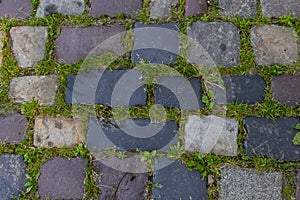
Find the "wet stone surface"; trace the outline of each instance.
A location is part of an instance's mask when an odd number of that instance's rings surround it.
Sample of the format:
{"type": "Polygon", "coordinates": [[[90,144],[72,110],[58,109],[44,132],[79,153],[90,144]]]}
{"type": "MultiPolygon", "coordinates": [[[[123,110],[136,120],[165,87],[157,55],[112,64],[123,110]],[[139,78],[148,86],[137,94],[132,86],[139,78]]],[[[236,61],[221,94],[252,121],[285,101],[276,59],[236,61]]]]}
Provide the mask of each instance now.
{"type": "Polygon", "coordinates": [[[266,25],[264,26],[257,26],[251,28],[251,41],[254,49],[255,59],[256,64],[266,66],[277,64],[284,65],[290,64],[295,66],[299,59],[297,43],[298,38],[296,36],[297,34],[293,28],[274,25],[266,25]]]}
{"type": "Polygon", "coordinates": [[[36,17],[46,17],[50,15],[56,14],[73,15],[80,15],[83,13],[85,5],[84,2],[84,0],[40,0],[40,2],[39,6],[37,10],[36,17]]]}
{"type": "Polygon", "coordinates": [[[208,5],[206,0],[186,0],[185,9],[185,16],[202,15],[206,13],[208,9],[208,5]]]}
{"type": "Polygon", "coordinates": [[[22,19],[28,19],[31,13],[30,9],[32,9],[32,5],[30,0],[1,0],[0,3],[0,18],[6,17],[10,19],[13,18],[21,20],[22,19]]]}
{"type": "Polygon", "coordinates": [[[123,1],[115,0],[93,0],[91,3],[91,16],[96,18],[101,16],[102,15],[114,16],[118,14],[124,14],[129,15],[134,14],[141,10],[143,1],[141,0],[121,0],[123,1]]]}
{"type": "Polygon", "coordinates": [[[256,16],[256,11],[257,9],[256,0],[220,0],[218,6],[224,9],[220,9],[220,14],[221,16],[232,17],[251,18],[257,17],[256,16]]]}
{"type": "Polygon", "coordinates": [[[300,5],[299,0],[261,0],[262,12],[263,15],[267,17],[274,17],[288,15],[290,14],[299,18],[300,18],[300,5]]]}
{"type": "Polygon", "coordinates": [[[83,199],[84,191],[85,187],[84,184],[84,180],[86,175],[86,171],[88,160],[80,158],[70,158],[70,159],[59,157],[54,157],[45,163],[40,169],[40,176],[38,182],[38,192],[39,196],[43,199],[47,197],[51,199],[83,199]]]}
{"type": "Polygon", "coordinates": [[[169,19],[167,18],[171,17],[171,7],[174,7],[178,4],[178,0],[150,0],[150,18],[169,19]]]}
{"type": "Polygon", "coordinates": [[[22,142],[25,138],[26,133],[26,129],[28,121],[25,115],[22,115],[18,113],[14,113],[16,114],[12,114],[0,115],[0,143],[8,143],[13,144],[22,142]]]}
{"type": "Polygon", "coordinates": [[[10,155],[6,154],[0,156],[0,199],[5,200],[15,199],[17,197],[21,196],[22,192],[24,192],[26,188],[24,186],[27,181],[25,174],[27,173],[26,169],[26,165],[22,156],[18,155],[10,155]]]}
{"type": "Polygon", "coordinates": [[[204,22],[198,21],[189,26],[187,32],[188,38],[194,40],[193,44],[189,46],[188,51],[188,62],[192,63],[199,64],[205,67],[226,67],[226,68],[234,66],[239,65],[240,49],[240,39],[237,27],[233,24],[229,22],[204,22]]]}
{"type": "Polygon", "coordinates": [[[246,200],[259,199],[265,199],[280,200],[282,199],[281,195],[282,185],[282,174],[278,172],[274,172],[270,173],[266,172],[262,172],[256,173],[254,169],[241,169],[230,165],[226,165],[221,168],[220,191],[220,198],[223,200],[231,200],[242,199],[246,200]]]}
{"type": "Polygon", "coordinates": [[[10,34],[12,38],[12,48],[17,61],[22,68],[31,67],[33,66],[43,59],[45,55],[47,38],[48,38],[48,34],[47,31],[48,27],[36,26],[18,26],[20,27],[15,27],[11,28],[10,33],[10,34]]]}
{"type": "Polygon", "coordinates": [[[300,118],[294,117],[284,117],[278,118],[274,121],[270,119],[264,118],[250,117],[246,117],[244,121],[246,126],[247,133],[247,137],[245,141],[245,147],[247,156],[266,156],[270,158],[288,161],[300,161],[300,146],[293,145],[293,139],[296,134],[296,129],[294,129],[297,123],[300,123],[300,118]]]}
{"type": "Polygon", "coordinates": [[[58,86],[57,85],[57,79],[58,79],[56,75],[49,75],[45,76],[30,76],[14,78],[11,80],[9,94],[10,97],[13,98],[16,103],[22,103],[29,102],[33,100],[37,100],[40,105],[49,106],[54,105],[55,103],[56,90],[58,86]]]}

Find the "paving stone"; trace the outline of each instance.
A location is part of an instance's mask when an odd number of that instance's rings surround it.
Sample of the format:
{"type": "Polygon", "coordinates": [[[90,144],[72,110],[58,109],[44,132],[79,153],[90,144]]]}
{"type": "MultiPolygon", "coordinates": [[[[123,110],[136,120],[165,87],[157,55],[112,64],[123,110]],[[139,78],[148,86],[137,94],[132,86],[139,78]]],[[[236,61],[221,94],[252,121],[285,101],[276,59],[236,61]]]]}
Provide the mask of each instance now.
{"type": "Polygon", "coordinates": [[[300,103],[300,95],[299,91],[300,85],[300,76],[294,75],[289,75],[285,74],[287,75],[276,76],[272,77],[271,88],[272,91],[274,96],[275,101],[289,106],[293,106],[295,107],[299,105],[300,103]]]}
{"type": "Polygon", "coordinates": [[[88,159],[76,158],[71,158],[55,157],[45,163],[40,169],[40,176],[38,182],[38,193],[40,197],[44,199],[44,198],[48,197],[51,199],[83,199],[84,191],[85,187],[84,184],[84,180],[86,175],[86,171],[88,159]]]}
{"type": "Polygon", "coordinates": [[[300,122],[300,117],[282,117],[278,118],[274,121],[267,118],[248,117],[244,119],[247,131],[247,137],[245,141],[245,147],[247,156],[266,156],[275,159],[283,160],[288,161],[300,161],[300,146],[293,145],[293,139],[296,134],[296,129],[293,128],[300,122]]]}
{"type": "Polygon", "coordinates": [[[100,55],[104,53],[109,51],[114,53],[119,56],[124,53],[124,49],[122,45],[122,38],[125,32],[125,28],[121,26],[115,25],[117,26],[105,27],[99,27],[95,26],[85,27],[76,27],[72,28],[70,27],[62,28],[60,36],[55,40],[55,51],[57,59],[59,59],[59,62],[66,63],[76,63],[85,58],[91,53],[95,53],[96,55],[100,55]]]}
{"type": "Polygon", "coordinates": [[[171,17],[171,7],[175,7],[178,3],[178,0],[150,0],[150,18],[154,18],[167,19],[170,17],[171,17]]]}
{"type": "Polygon", "coordinates": [[[79,119],[73,119],[60,116],[60,117],[43,116],[39,116],[35,118],[34,133],[34,145],[37,147],[49,148],[54,147],[60,148],[65,147],[73,147],[78,144],[84,142],[84,127],[82,123],[81,123],[79,119]]]}
{"type": "Polygon", "coordinates": [[[11,28],[10,33],[10,34],[12,38],[12,48],[17,61],[22,68],[31,67],[43,59],[45,55],[47,38],[48,38],[47,27],[37,26],[18,26],[20,27],[15,27],[11,28]]]}
{"type": "Polygon", "coordinates": [[[258,26],[251,28],[251,41],[254,49],[255,59],[256,64],[266,66],[277,64],[284,65],[290,64],[291,65],[296,65],[299,57],[298,53],[297,40],[298,40],[296,32],[293,28],[274,25],[266,25],[262,26],[258,26]]]}
{"type": "Polygon", "coordinates": [[[132,53],[132,59],[135,64],[138,64],[144,61],[155,64],[169,64],[177,61],[177,58],[179,54],[179,39],[178,35],[179,25],[175,23],[151,24],[143,24],[136,21],[134,29],[134,45],[132,53]]]}
{"type": "Polygon", "coordinates": [[[21,193],[24,192],[26,188],[25,189],[25,184],[27,181],[25,174],[27,173],[26,169],[26,165],[24,161],[22,156],[18,155],[10,155],[6,154],[0,156],[0,199],[2,200],[6,200],[15,199],[23,194],[21,193]]]}
{"type": "Polygon", "coordinates": [[[210,152],[218,155],[229,156],[236,156],[238,147],[237,145],[238,123],[235,119],[224,119],[213,115],[202,117],[191,115],[185,125],[185,134],[184,138],[185,142],[185,150],[191,152],[210,153],[210,152]]]}
{"type": "Polygon", "coordinates": [[[29,18],[29,17],[31,13],[32,5],[30,0],[1,0],[0,3],[0,18],[2,18],[6,17],[10,19],[12,18],[19,19],[24,19],[29,18]]]}
{"type": "Polygon", "coordinates": [[[142,84],[142,73],[135,70],[91,70],[91,71],[83,73],[76,75],[68,75],[67,82],[66,95],[65,99],[66,103],[94,104],[101,104],[109,106],[127,106],[146,105],[147,98],[146,85],[142,84]]]}
{"type": "Polygon", "coordinates": [[[185,9],[185,16],[202,15],[206,13],[208,9],[208,5],[206,0],[186,0],[185,9]]]}
{"type": "Polygon", "coordinates": [[[56,75],[48,75],[46,76],[30,76],[14,78],[11,80],[9,94],[10,97],[13,98],[16,103],[22,103],[29,102],[33,100],[37,100],[40,105],[49,106],[53,105],[55,104],[55,100],[58,78],[56,75]]]}
{"type": "Polygon", "coordinates": [[[169,76],[171,77],[163,77],[159,78],[157,83],[160,84],[155,89],[154,94],[155,92],[155,103],[161,105],[165,107],[178,108],[182,110],[199,110],[200,108],[204,108],[204,104],[202,102],[202,88],[201,83],[199,78],[191,78],[187,80],[183,77],[169,76]]]}
{"type": "Polygon", "coordinates": [[[296,185],[297,187],[296,192],[296,198],[297,200],[300,199],[300,170],[299,168],[298,173],[296,179],[296,185]]]}
{"type": "Polygon", "coordinates": [[[147,200],[147,194],[146,189],[147,185],[148,177],[147,173],[139,174],[134,174],[126,172],[116,170],[106,166],[99,161],[94,161],[94,168],[95,172],[99,175],[96,181],[99,187],[101,192],[99,200],[104,200],[111,199],[120,200],[127,199],[132,200],[136,199],[141,200],[147,200]]]}
{"type": "Polygon", "coordinates": [[[85,6],[84,1],[85,0],[40,0],[40,2],[39,6],[37,10],[36,17],[39,18],[46,17],[50,15],[56,14],[73,15],[81,15],[84,11],[85,6]]]}
{"type": "Polygon", "coordinates": [[[288,15],[290,14],[299,18],[300,16],[300,5],[299,0],[283,0],[285,1],[279,0],[261,0],[262,14],[267,17],[274,17],[288,15]]]}
{"type": "Polygon", "coordinates": [[[207,198],[206,180],[202,180],[201,174],[197,171],[189,171],[186,167],[181,161],[177,160],[171,164],[166,167],[159,170],[155,172],[154,179],[154,183],[162,185],[162,188],[154,187],[152,193],[152,198],[157,200],[161,199],[165,200],[184,199],[199,199],[203,200],[207,198]]]}
{"type": "Polygon", "coordinates": [[[240,55],[240,39],[237,27],[230,22],[204,22],[198,21],[189,26],[187,32],[188,38],[194,41],[193,45],[188,48],[188,62],[202,65],[205,67],[211,67],[215,66],[226,67],[230,67],[239,65],[240,55]]]}
{"type": "Polygon", "coordinates": [[[4,32],[2,31],[0,31],[0,67],[2,64],[2,60],[3,58],[2,53],[2,49],[4,45],[2,41],[4,38],[4,32]]]}
{"type": "Polygon", "coordinates": [[[266,85],[266,83],[262,77],[257,75],[246,75],[248,76],[240,75],[228,75],[222,77],[226,91],[226,97],[227,103],[233,103],[250,104],[261,103],[264,101],[264,97],[266,85]]]}
{"type": "Polygon", "coordinates": [[[124,14],[129,15],[134,14],[137,12],[142,9],[143,0],[121,0],[123,1],[115,0],[93,0],[91,3],[91,16],[96,18],[101,16],[102,15],[114,16],[118,14],[124,14]]]}
{"type": "Polygon", "coordinates": [[[219,7],[223,8],[224,9],[220,9],[220,14],[221,16],[232,17],[251,18],[255,18],[256,16],[257,9],[256,0],[220,0],[219,3],[219,7]]]}
{"type": "Polygon", "coordinates": [[[242,169],[227,164],[221,168],[220,191],[220,199],[225,200],[233,200],[240,199],[247,200],[260,199],[264,199],[281,200],[282,181],[283,177],[282,178],[282,173],[276,172],[269,173],[264,171],[258,173],[253,169],[242,169]]]}
{"type": "Polygon", "coordinates": [[[178,133],[178,127],[175,121],[170,121],[163,123],[153,123],[148,119],[143,119],[139,118],[133,119],[127,119],[119,121],[110,121],[106,119],[100,118],[96,119],[92,116],[89,121],[88,127],[86,144],[88,149],[91,151],[96,151],[106,149],[111,149],[117,147],[126,150],[135,150],[146,151],[159,150],[164,147],[168,145],[178,133]]]}
{"type": "Polygon", "coordinates": [[[22,114],[14,113],[16,114],[12,114],[0,115],[0,143],[8,143],[13,144],[22,142],[25,138],[27,125],[28,121],[25,115],[20,115],[22,114]]]}

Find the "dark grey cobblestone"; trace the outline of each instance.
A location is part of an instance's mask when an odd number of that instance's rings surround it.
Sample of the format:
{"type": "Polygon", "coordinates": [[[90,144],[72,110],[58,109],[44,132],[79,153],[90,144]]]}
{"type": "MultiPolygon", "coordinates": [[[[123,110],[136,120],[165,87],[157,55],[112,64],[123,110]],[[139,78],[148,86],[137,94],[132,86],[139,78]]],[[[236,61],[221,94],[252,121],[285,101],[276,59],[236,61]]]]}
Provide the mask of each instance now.
{"type": "Polygon", "coordinates": [[[281,16],[288,15],[290,14],[299,18],[300,18],[300,4],[299,0],[261,0],[262,12],[264,16],[269,17],[276,17],[281,16]]]}
{"type": "Polygon", "coordinates": [[[1,0],[0,3],[0,18],[5,17],[9,18],[10,19],[15,18],[19,20],[26,19],[30,17],[31,11],[29,11],[33,8],[30,0],[1,0]]]}
{"type": "Polygon", "coordinates": [[[206,0],[186,0],[185,9],[185,16],[202,15],[206,13],[208,9],[208,5],[206,0]]]}
{"type": "Polygon", "coordinates": [[[220,0],[219,3],[219,7],[223,9],[220,9],[220,12],[219,10],[221,16],[232,17],[251,18],[257,17],[256,16],[257,7],[256,0],[220,0]]]}
{"type": "Polygon", "coordinates": [[[150,0],[150,18],[156,19],[157,18],[166,20],[167,19],[170,17],[171,17],[171,7],[175,7],[178,3],[180,1],[176,0],[150,0]]]}

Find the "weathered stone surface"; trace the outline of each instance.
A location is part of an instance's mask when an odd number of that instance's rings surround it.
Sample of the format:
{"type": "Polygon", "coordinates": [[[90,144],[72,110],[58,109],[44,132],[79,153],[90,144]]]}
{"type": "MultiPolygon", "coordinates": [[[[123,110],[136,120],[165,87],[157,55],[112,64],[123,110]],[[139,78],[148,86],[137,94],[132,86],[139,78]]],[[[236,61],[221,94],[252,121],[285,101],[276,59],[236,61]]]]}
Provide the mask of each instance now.
{"type": "Polygon", "coordinates": [[[275,76],[272,79],[271,85],[271,89],[273,93],[275,101],[283,104],[296,107],[300,104],[300,94],[299,90],[300,86],[300,76],[294,75],[289,75],[285,74],[287,75],[275,76]]]}
{"type": "Polygon", "coordinates": [[[150,18],[155,18],[166,19],[170,17],[171,17],[171,7],[175,7],[178,3],[178,0],[150,0],[150,18]]]}
{"type": "Polygon", "coordinates": [[[255,56],[255,60],[256,64],[266,66],[277,64],[284,65],[290,64],[291,65],[295,65],[298,61],[299,56],[298,53],[297,40],[298,40],[296,32],[293,28],[274,25],[266,25],[262,26],[258,26],[251,28],[251,40],[253,47],[255,56]]]}
{"type": "Polygon", "coordinates": [[[40,0],[40,2],[39,6],[37,10],[36,17],[40,18],[41,17],[46,17],[53,14],[57,14],[74,15],[81,15],[84,11],[85,3],[84,5],[84,0],[40,0]]]}
{"type": "Polygon", "coordinates": [[[279,0],[261,0],[262,12],[263,15],[267,17],[274,17],[288,15],[290,14],[299,18],[300,16],[300,5],[299,0],[283,0],[285,1],[279,0]]]}
{"type": "Polygon", "coordinates": [[[254,169],[242,169],[229,165],[224,165],[221,170],[221,178],[220,183],[221,187],[220,192],[220,199],[225,200],[231,200],[242,199],[246,200],[259,199],[264,199],[281,200],[282,198],[281,194],[282,186],[282,173],[276,172],[269,173],[264,171],[262,172],[256,173],[254,169]]]}
{"type": "Polygon", "coordinates": [[[102,15],[114,16],[118,14],[124,14],[129,15],[134,14],[139,11],[142,7],[142,0],[121,0],[123,1],[115,0],[93,0],[91,4],[91,16],[96,18],[101,16],[102,15]]]}
{"type": "Polygon", "coordinates": [[[91,117],[89,121],[88,127],[86,144],[88,149],[91,151],[96,151],[106,149],[111,149],[117,147],[126,150],[135,150],[146,151],[159,150],[169,144],[178,132],[178,127],[175,121],[169,121],[165,123],[153,123],[148,119],[128,119],[120,121],[110,121],[102,118],[98,119],[91,117]]]}
{"type": "Polygon", "coordinates": [[[16,155],[1,155],[0,158],[0,199],[5,200],[14,199],[17,197],[21,196],[22,192],[24,192],[26,188],[25,189],[25,184],[27,181],[25,176],[26,172],[26,165],[24,161],[22,156],[16,155]]]}
{"type": "Polygon", "coordinates": [[[182,110],[198,110],[204,107],[204,105],[202,102],[202,88],[201,83],[199,78],[191,78],[187,80],[183,77],[169,76],[171,77],[162,77],[158,79],[157,84],[160,84],[155,89],[154,94],[155,92],[155,103],[161,105],[165,107],[178,108],[182,110]]]}
{"type": "Polygon", "coordinates": [[[39,116],[35,118],[34,133],[34,145],[37,147],[41,147],[48,148],[55,147],[59,148],[66,147],[73,147],[78,144],[84,142],[84,127],[82,123],[81,123],[79,119],[72,119],[64,117],[39,116]]]}
{"type": "Polygon", "coordinates": [[[225,67],[230,67],[239,65],[240,55],[240,39],[237,27],[230,22],[204,22],[198,21],[189,26],[187,32],[188,38],[194,41],[193,44],[189,46],[188,51],[188,62],[193,63],[199,64],[206,67],[212,67],[216,66],[225,67]]]}
{"type": "Polygon", "coordinates": [[[179,54],[179,39],[178,35],[179,25],[175,23],[153,24],[143,24],[136,21],[134,29],[134,45],[132,53],[132,59],[135,64],[138,64],[144,61],[155,64],[169,64],[177,61],[177,58],[179,54]]]}
{"type": "Polygon", "coordinates": [[[294,117],[282,117],[278,118],[274,121],[267,118],[248,117],[243,121],[245,121],[247,132],[247,137],[245,141],[245,147],[247,156],[266,156],[275,159],[290,161],[300,161],[300,146],[293,145],[293,139],[296,134],[296,129],[293,128],[300,122],[300,118],[294,117]]]}
{"type": "Polygon", "coordinates": [[[26,117],[26,116],[17,113],[15,114],[0,115],[0,142],[4,143],[8,143],[13,144],[22,142],[25,138],[26,133],[26,129],[28,121],[26,117]]]}
{"type": "Polygon", "coordinates": [[[299,168],[298,173],[296,179],[296,185],[297,187],[296,192],[296,199],[300,199],[300,170],[299,168]]]}
{"type": "Polygon", "coordinates": [[[29,18],[29,17],[31,13],[32,5],[30,0],[1,0],[0,3],[0,18],[6,17],[10,19],[12,18],[21,19],[29,18]]]}
{"type": "Polygon", "coordinates": [[[131,199],[146,200],[147,198],[146,188],[147,186],[148,177],[147,173],[139,174],[134,174],[126,172],[116,170],[106,166],[99,161],[94,161],[94,168],[95,172],[99,175],[96,181],[99,186],[101,192],[99,200],[116,199],[116,200],[127,199],[131,199]]]}
{"type": "Polygon", "coordinates": [[[224,82],[224,85],[226,89],[226,99],[227,103],[235,103],[250,104],[254,104],[258,102],[260,103],[264,101],[264,97],[266,85],[266,83],[262,77],[257,75],[250,75],[246,76],[240,75],[229,75],[227,76],[223,76],[222,78],[224,82]]]}
{"type": "Polygon", "coordinates": [[[3,60],[2,52],[3,44],[2,40],[4,39],[4,32],[2,31],[0,31],[0,67],[2,64],[2,58],[3,60]]]}
{"type": "Polygon", "coordinates": [[[219,7],[223,8],[224,9],[220,9],[220,14],[221,16],[232,17],[251,18],[252,18],[256,17],[256,13],[257,9],[256,0],[220,0],[219,3],[219,7]]]}
{"type": "Polygon", "coordinates": [[[46,76],[30,76],[14,78],[11,80],[9,94],[10,97],[13,98],[16,103],[23,103],[28,102],[33,100],[37,100],[40,105],[49,106],[53,105],[55,104],[55,100],[58,78],[56,75],[48,75],[46,76]]]}
{"type": "Polygon", "coordinates": [[[43,165],[40,170],[40,176],[38,182],[38,192],[39,196],[43,199],[47,197],[51,199],[83,199],[84,191],[85,187],[84,182],[88,160],[80,158],[73,158],[69,159],[60,157],[54,157],[43,165]]]}
{"type": "Polygon", "coordinates": [[[83,73],[76,75],[68,75],[67,82],[66,95],[65,99],[66,103],[93,104],[101,104],[111,106],[125,106],[146,105],[147,97],[146,86],[142,82],[142,73],[135,70],[91,70],[91,71],[83,73]]]}
{"type": "Polygon", "coordinates": [[[124,35],[125,28],[121,26],[101,27],[91,26],[89,27],[76,27],[72,28],[70,27],[62,28],[60,36],[55,40],[55,50],[56,56],[59,62],[66,63],[75,63],[85,58],[90,54],[100,55],[104,53],[109,51],[114,53],[119,56],[124,53],[124,49],[122,45],[122,38],[124,35]]]}
{"type": "Polygon", "coordinates": [[[180,199],[207,199],[206,180],[202,180],[201,174],[197,171],[189,171],[184,164],[180,161],[176,161],[164,168],[160,169],[155,173],[154,178],[154,183],[162,185],[162,188],[154,187],[152,193],[152,198],[157,199],[169,200],[180,199]]]}
{"type": "Polygon", "coordinates": [[[45,55],[47,38],[48,38],[47,27],[38,26],[34,27],[28,26],[18,26],[20,27],[15,27],[11,28],[10,33],[10,34],[12,38],[12,48],[17,61],[22,68],[31,67],[43,59],[45,55]]]}
{"type": "Polygon", "coordinates": [[[185,150],[191,152],[210,153],[210,152],[218,155],[229,156],[236,156],[238,147],[237,144],[238,122],[234,119],[225,119],[218,117],[212,115],[204,117],[199,117],[194,115],[188,116],[188,120],[185,126],[185,134],[184,138],[185,142],[185,150]]]}
{"type": "Polygon", "coordinates": [[[202,15],[207,11],[208,7],[207,1],[205,0],[186,0],[185,9],[185,16],[202,15]]]}

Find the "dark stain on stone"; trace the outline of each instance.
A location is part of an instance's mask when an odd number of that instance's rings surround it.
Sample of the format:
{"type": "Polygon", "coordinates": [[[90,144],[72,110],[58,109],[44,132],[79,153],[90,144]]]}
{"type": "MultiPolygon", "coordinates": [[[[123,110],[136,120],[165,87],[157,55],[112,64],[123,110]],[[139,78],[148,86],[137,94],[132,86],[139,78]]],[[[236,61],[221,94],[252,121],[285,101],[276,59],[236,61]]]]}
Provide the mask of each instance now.
{"type": "Polygon", "coordinates": [[[44,8],[44,11],[46,16],[51,15],[57,13],[58,13],[58,7],[56,5],[52,4],[48,5],[44,8]]]}
{"type": "Polygon", "coordinates": [[[37,137],[37,142],[40,143],[41,142],[41,138],[39,137],[37,137]]]}
{"type": "Polygon", "coordinates": [[[82,5],[82,3],[80,2],[75,2],[75,4],[79,7],[83,6],[82,5]]]}
{"type": "Polygon", "coordinates": [[[48,142],[48,146],[51,147],[53,147],[53,143],[52,142],[48,142]]]}
{"type": "Polygon", "coordinates": [[[221,44],[220,47],[221,50],[225,51],[226,49],[226,45],[225,44],[221,44]]]}
{"type": "Polygon", "coordinates": [[[60,122],[55,122],[55,128],[61,129],[62,127],[62,123],[60,122]]]}

